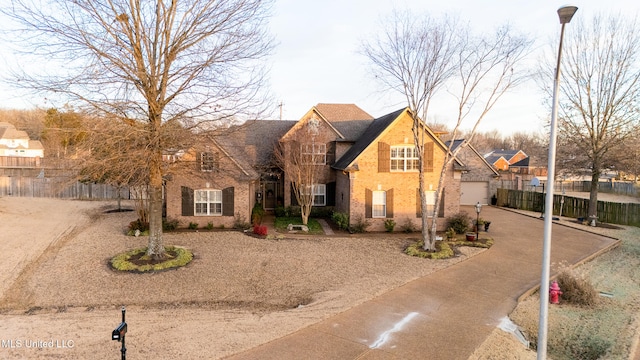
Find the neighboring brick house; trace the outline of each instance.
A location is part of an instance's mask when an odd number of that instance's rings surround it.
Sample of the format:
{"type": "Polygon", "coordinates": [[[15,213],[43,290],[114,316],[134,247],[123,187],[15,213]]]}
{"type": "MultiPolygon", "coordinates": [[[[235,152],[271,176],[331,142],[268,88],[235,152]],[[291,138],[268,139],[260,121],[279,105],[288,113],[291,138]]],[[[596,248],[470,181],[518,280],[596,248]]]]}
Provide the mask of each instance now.
{"type": "MultiPolygon", "coordinates": [[[[466,166],[462,171],[460,205],[474,205],[479,202],[481,204],[489,204],[492,196],[497,193],[497,189],[501,183],[499,183],[500,173],[470,144],[468,144],[458,152],[456,158],[463,162],[466,166]]],[[[455,151],[462,143],[464,139],[454,140],[451,151],[455,151]]],[[[448,141],[444,143],[448,147],[451,141],[448,141]]]]}
{"type": "Polygon", "coordinates": [[[484,158],[492,165],[497,169],[501,171],[508,171],[510,166],[522,161],[524,159],[528,158],[528,155],[521,150],[514,150],[496,149],[484,155],[484,158]]]}
{"type": "MultiPolygon", "coordinates": [[[[231,226],[237,218],[249,220],[252,207],[258,201],[268,210],[281,206],[295,205],[296,201],[292,193],[291,179],[276,166],[273,155],[278,142],[298,147],[321,169],[313,188],[315,206],[333,207],[337,211],[349,213],[352,224],[360,218],[370,223],[369,231],[383,231],[385,219],[394,219],[400,227],[409,221],[418,229],[420,222],[417,159],[414,152],[412,127],[413,123],[408,109],[402,109],[376,119],[353,104],[317,104],[297,121],[257,120],[224,130],[205,143],[211,147],[208,151],[189,150],[181,161],[187,165],[192,158],[191,169],[197,171],[175,173],[168,178],[166,187],[167,217],[185,222],[195,222],[203,226],[207,224],[231,226]],[[201,170],[206,159],[202,153],[212,153],[218,172],[197,170],[197,164],[201,170]],[[216,202],[206,205],[202,202],[204,194],[213,195],[216,202]]],[[[430,129],[425,126],[425,185],[428,203],[433,203],[446,147],[430,129]]],[[[445,190],[439,211],[438,226],[443,229],[445,218],[459,211],[460,186],[463,164],[457,160],[446,172],[445,190]]]]}

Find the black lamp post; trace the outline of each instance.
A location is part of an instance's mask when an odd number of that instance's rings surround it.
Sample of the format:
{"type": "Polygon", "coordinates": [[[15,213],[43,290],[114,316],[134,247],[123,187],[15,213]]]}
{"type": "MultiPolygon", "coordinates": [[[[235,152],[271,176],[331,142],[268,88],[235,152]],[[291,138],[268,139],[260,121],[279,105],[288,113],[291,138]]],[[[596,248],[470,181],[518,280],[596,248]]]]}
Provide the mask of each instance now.
{"type": "Polygon", "coordinates": [[[477,203],[475,206],[476,214],[477,214],[476,225],[476,241],[480,240],[479,239],[479,213],[480,215],[482,205],[478,202],[477,203]]]}

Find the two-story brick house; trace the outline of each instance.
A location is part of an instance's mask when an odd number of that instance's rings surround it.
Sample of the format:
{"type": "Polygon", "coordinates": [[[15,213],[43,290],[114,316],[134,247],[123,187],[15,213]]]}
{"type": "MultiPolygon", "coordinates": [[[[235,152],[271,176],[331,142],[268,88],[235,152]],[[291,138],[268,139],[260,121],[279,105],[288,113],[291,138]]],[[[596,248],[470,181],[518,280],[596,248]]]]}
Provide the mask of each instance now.
{"type": "MultiPolygon", "coordinates": [[[[296,205],[296,200],[292,190],[294,179],[279,167],[274,156],[279,144],[293,146],[314,162],[317,171],[312,188],[314,206],[332,207],[337,211],[348,213],[352,222],[359,218],[370,223],[369,231],[383,231],[385,219],[394,219],[398,225],[409,221],[418,229],[421,215],[419,202],[417,161],[412,132],[413,121],[408,109],[402,109],[375,119],[353,104],[318,104],[297,121],[256,120],[225,130],[201,144],[200,151],[192,150],[184,157],[194,159],[191,172],[176,172],[169,177],[166,188],[167,217],[185,222],[231,226],[237,218],[249,219],[252,206],[259,201],[268,211],[276,206],[296,205]],[[217,171],[202,171],[204,162],[208,158],[216,159],[217,171]],[[208,151],[202,151],[202,146],[209,146],[208,151]],[[215,202],[208,200],[212,195],[215,202]]],[[[427,126],[423,126],[425,146],[424,157],[425,188],[427,192],[427,203],[433,205],[446,147],[427,126]]],[[[446,170],[445,188],[439,211],[438,225],[442,228],[446,217],[459,211],[461,164],[458,160],[446,170]]]]}

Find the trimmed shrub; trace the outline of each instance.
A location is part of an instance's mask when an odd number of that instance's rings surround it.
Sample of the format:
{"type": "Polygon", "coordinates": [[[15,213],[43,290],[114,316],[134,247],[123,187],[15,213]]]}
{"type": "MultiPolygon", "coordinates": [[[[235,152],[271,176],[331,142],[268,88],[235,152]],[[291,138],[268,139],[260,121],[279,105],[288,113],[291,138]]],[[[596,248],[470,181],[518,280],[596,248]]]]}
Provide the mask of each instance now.
{"type": "Polygon", "coordinates": [[[264,209],[260,203],[255,203],[255,204],[252,210],[252,223],[255,227],[255,225],[260,225],[262,222],[263,217],[265,213],[264,209]]]}
{"type": "Polygon", "coordinates": [[[386,219],[384,223],[385,228],[386,232],[393,232],[396,225],[396,222],[392,219],[386,219]]]}
{"type": "Polygon", "coordinates": [[[331,217],[332,221],[341,229],[344,230],[348,230],[349,226],[349,217],[347,213],[335,212],[334,211],[331,217]]]}
{"type": "Polygon", "coordinates": [[[471,219],[467,212],[462,211],[455,214],[447,218],[447,222],[446,229],[453,228],[457,234],[462,234],[467,232],[470,228],[471,219]]]}

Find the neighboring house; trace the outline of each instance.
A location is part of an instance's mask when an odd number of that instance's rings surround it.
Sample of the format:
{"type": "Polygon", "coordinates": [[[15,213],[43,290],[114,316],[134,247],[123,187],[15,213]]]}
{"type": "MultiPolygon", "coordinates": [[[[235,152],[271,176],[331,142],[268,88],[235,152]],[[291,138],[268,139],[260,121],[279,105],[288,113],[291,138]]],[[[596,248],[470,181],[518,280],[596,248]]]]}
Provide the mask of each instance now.
{"type": "Polygon", "coordinates": [[[509,170],[510,166],[519,162],[525,159],[529,156],[521,150],[512,150],[496,149],[484,155],[484,157],[488,163],[492,165],[497,169],[501,171],[505,171],[509,170]]]}
{"type": "MultiPolygon", "coordinates": [[[[499,179],[501,174],[470,144],[467,144],[464,148],[459,151],[456,157],[467,166],[462,172],[461,181],[461,188],[460,205],[474,205],[479,202],[481,204],[489,204],[492,196],[497,193],[497,189],[500,185],[499,179]]],[[[465,140],[461,139],[454,141],[450,151],[456,150],[465,140]]],[[[451,141],[448,141],[444,143],[448,147],[451,141]]]]}
{"type": "Polygon", "coordinates": [[[44,149],[40,141],[36,140],[31,140],[25,131],[17,130],[14,125],[6,122],[0,122],[0,168],[1,169],[0,175],[24,175],[29,172],[40,171],[42,158],[44,157],[44,149]]]}
{"type": "MultiPolygon", "coordinates": [[[[279,143],[298,148],[320,168],[313,188],[314,206],[327,207],[349,214],[352,224],[359,220],[369,222],[369,231],[384,231],[384,221],[391,218],[401,227],[409,222],[416,228],[420,227],[420,208],[418,186],[418,160],[414,150],[412,127],[413,121],[408,109],[402,109],[376,119],[353,104],[317,104],[297,121],[257,120],[224,130],[182,156],[179,162],[190,167],[191,171],[174,171],[166,182],[167,217],[187,223],[194,222],[204,226],[211,222],[215,226],[232,226],[234,221],[245,219],[249,222],[252,208],[257,201],[268,210],[281,206],[296,205],[296,200],[292,193],[291,179],[275,163],[273,154],[279,143]],[[203,153],[211,153],[216,172],[203,170],[208,157],[203,153]],[[208,151],[202,151],[202,145],[210,147],[208,151]]],[[[424,172],[428,204],[433,204],[446,147],[429,128],[424,126],[425,150],[424,172]]],[[[465,164],[456,160],[446,172],[445,189],[438,215],[439,229],[444,227],[445,218],[459,211],[460,181],[465,164]]]]}

